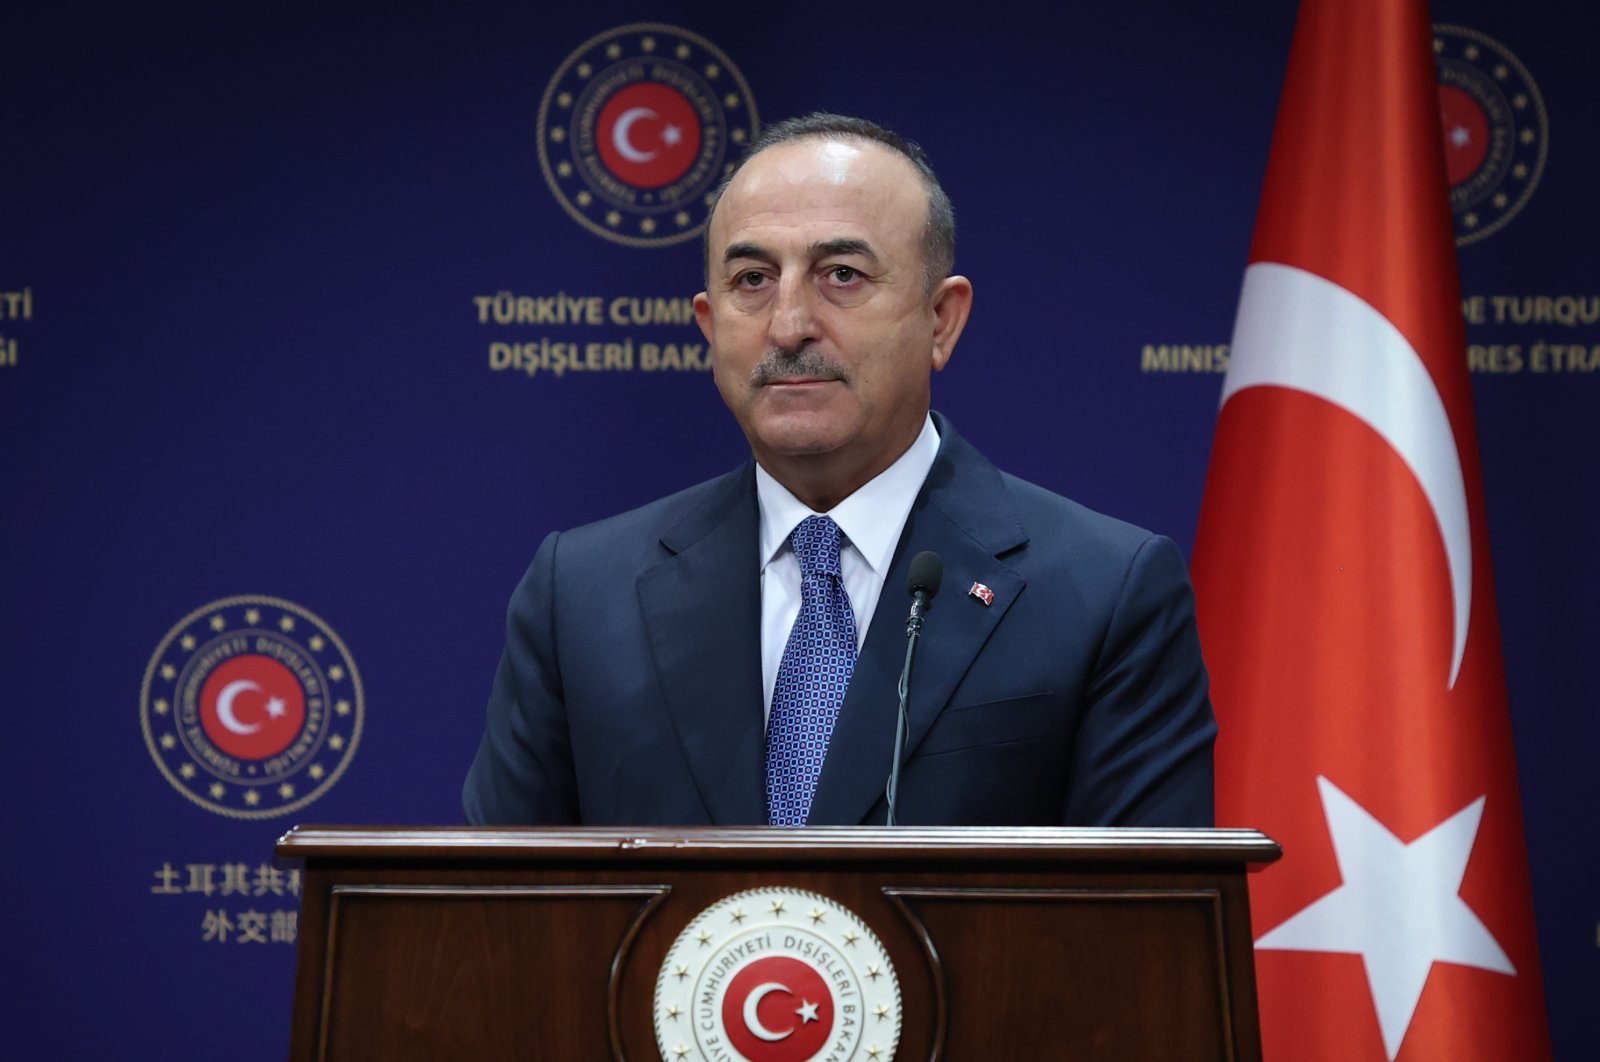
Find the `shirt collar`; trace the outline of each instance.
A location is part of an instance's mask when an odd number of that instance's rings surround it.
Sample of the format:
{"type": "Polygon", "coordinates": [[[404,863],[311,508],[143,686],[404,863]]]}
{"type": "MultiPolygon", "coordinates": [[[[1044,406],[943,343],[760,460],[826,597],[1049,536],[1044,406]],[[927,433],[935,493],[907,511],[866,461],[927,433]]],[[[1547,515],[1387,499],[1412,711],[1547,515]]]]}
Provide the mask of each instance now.
{"type": "MultiPolygon", "coordinates": [[[[876,575],[885,575],[911,508],[937,456],[940,439],[930,417],[926,417],[920,434],[894,463],[827,512],[876,575]]],[[[758,464],[756,470],[758,501],[760,513],[760,557],[762,571],[787,544],[790,533],[803,519],[816,514],[758,464]]]]}

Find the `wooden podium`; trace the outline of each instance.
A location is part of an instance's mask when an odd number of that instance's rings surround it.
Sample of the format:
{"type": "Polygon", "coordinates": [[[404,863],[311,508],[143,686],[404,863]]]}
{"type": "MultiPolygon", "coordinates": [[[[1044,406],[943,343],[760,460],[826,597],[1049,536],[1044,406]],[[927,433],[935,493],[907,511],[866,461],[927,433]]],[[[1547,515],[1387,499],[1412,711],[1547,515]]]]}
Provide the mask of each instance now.
{"type": "Polygon", "coordinates": [[[902,829],[517,829],[300,827],[279,841],[278,856],[305,863],[291,1053],[296,1062],[547,1059],[577,1062],[662,1060],[656,1027],[664,1028],[666,1062],[744,1058],[710,1027],[717,1006],[758,1056],[783,1059],[789,1027],[809,1035],[817,1003],[773,976],[751,989],[748,954],[763,945],[810,955],[831,985],[838,1041],[816,1057],[885,1060],[890,1019],[899,1017],[897,1060],[1254,1060],[1260,1057],[1246,871],[1278,858],[1278,845],[1254,830],[902,829]],[[774,1020],[753,1008],[797,1001],[811,1010],[774,1020]],[[789,920],[791,930],[730,936],[764,918],[789,920]],[[878,992],[876,1006],[855,1006],[857,988],[878,992]]]}

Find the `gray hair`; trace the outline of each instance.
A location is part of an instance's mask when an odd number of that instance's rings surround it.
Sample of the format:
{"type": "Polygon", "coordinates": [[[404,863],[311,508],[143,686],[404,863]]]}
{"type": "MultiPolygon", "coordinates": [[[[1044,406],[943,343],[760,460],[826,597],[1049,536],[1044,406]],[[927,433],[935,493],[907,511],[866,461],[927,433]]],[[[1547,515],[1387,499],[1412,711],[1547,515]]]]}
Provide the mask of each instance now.
{"type": "Polygon", "coordinates": [[[919,174],[926,193],[928,210],[922,241],[925,289],[928,293],[953,270],[955,255],[955,221],[953,207],[921,146],[869,120],[823,112],[818,112],[776,123],[762,131],[735,166],[712,193],[703,240],[707,284],[710,273],[710,220],[733,179],[752,158],[771,147],[804,139],[868,142],[882,145],[910,162],[919,174]]]}

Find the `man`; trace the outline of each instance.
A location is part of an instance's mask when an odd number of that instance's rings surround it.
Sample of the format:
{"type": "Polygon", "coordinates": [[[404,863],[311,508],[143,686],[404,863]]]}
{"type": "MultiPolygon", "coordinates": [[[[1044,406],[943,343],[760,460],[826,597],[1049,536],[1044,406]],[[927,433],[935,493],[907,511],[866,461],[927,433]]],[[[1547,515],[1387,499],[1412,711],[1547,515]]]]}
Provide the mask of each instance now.
{"type": "Polygon", "coordinates": [[[955,231],[948,200],[916,145],[859,119],[817,114],[769,128],[723,187],[706,232],[706,290],[694,299],[720,393],[750,442],[754,463],[643,508],[545,540],[509,606],[507,643],[489,703],[486,732],[463,793],[471,823],[700,824],[852,824],[884,822],[909,600],[901,596],[912,555],[928,549],[942,556],[945,588],[928,613],[910,688],[910,723],[896,817],[906,824],[1210,825],[1213,723],[1184,563],[1173,544],[999,472],[930,410],[930,375],[947,365],[971,309],[972,285],[952,269],[955,231]]]}

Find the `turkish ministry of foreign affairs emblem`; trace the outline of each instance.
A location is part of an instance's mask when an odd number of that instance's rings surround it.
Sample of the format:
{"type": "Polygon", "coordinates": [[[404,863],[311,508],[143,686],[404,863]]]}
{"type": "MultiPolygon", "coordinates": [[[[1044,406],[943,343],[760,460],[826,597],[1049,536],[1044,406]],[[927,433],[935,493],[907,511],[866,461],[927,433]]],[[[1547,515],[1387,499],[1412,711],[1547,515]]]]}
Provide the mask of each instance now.
{"type": "Polygon", "coordinates": [[[540,105],[537,130],[539,162],[550,189],[567,213],[592,233],[629,247],[665,246],[696,238],[704,227],[710,195],[760,128],[754,99],[739,69],[715,45],[695,34],[666,24],[640,23],[614,28],[589,39],[565,59],[550,81],[540,105]]]}
{"type": "Polygon", "coordinates": [[[189,800],[221,816],[262,820],[298,810],[324,794],[347,769],[361,736],[364,708],[361,679],[351,655],[339,636],[315,614],[286,600],[263,596],[237,596],[213,602],[186,615],[161,641],[147,666],[140,694],[140,721],[147,748],[164,777],[189,800]]]}
{"type": "Polygon", "coordinates": [[[1466,245],[1487,237],[1508,223],[1533,194],[1543,172],[1548,149],[1549,123],[1542,97],[1529,71],[1505,46],[1478,31],[1442,23],[1432,27],[1440,110],[1457,245],[1466,245]]]}
{"type": "Polygon", "coordinates": [[[824,895],[796,888],[770,887],[737,892],[704,909],[677,937],[660,969],[654,1001],[654,1025],[662,1058],[670,1062],[724,1059],[748,1062],[810,1062],[836,1058],[843,1062],[886,1062],[893,1058],[901,1027],[901,992],[896,974],[881,941],[857,915],[824,895]]]}

